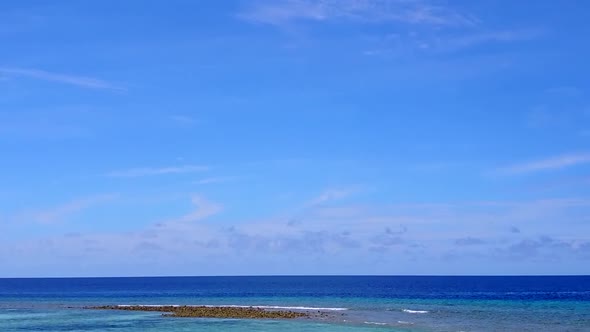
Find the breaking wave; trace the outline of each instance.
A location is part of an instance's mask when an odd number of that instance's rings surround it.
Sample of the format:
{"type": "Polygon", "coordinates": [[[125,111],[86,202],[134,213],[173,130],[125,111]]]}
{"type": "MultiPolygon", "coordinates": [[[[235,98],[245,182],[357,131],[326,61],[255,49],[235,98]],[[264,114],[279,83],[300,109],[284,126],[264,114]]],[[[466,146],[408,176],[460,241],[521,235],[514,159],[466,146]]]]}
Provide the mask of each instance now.
{"type": "Polygon", "coordinates": [[[348,310],[348,308],[332,307],[318,307],[296,306],[281,306],[259,305],[198,305],[200,304],[195,305],[163,304],[138,304],[134,305],[124,304],[117,307],[143,306],[144,307],[178,307],[182,306],[195,307],[223,307],[246,308],[271,309],[272,310],[304,310],[309,311],[313,310],[326,311],[343,311],[348,310]]]}
{"type": "Polygon", "coordinates": [[[389,325],[386,323],[378,322],[374,322],[366,321],[363,323],[373,325],[389,325]]]}
{"type": "Polygon", "coordinates": [[[414,310],[406,309],[402,309],[403,312],[413,314],[424,314],[429,313],[429,311],[423,310],[414,310]]]}

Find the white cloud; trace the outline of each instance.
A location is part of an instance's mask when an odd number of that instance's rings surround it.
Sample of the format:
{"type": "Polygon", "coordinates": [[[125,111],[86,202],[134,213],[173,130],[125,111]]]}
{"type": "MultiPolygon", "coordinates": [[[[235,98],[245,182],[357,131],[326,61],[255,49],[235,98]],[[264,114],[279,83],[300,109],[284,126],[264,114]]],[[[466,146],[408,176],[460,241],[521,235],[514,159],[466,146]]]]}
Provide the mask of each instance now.
{"type": "Polygon", "coordinates": [[[532,173],[541,171],[556,170],[583,164],[590,163],[590,153],[580,153],[574,154],[563,155],[546,159],[540,160],[514,165],[499,169],[500,173],[505,174],[521,174],[532,173]]]}
{"type": "Polygon", "coordinates": [[[95,89],[120,90],[125,90],[107,81],[94,78],[58,73],[45,71],[43,70],[28,68],[6,67],[0,67],[0,74],[3,74],[7,76],[19,76],[42,80],[74,85],[80,87],[95,89]]]}
{"type": "Polygon", "coordinates": [[[208,170],[208,167],[199,165],[184,165],[182,166],[177,166],[157,168],[137,168],[125,170],[118,171],[114,171],[106,174],[106,176],[113,177],[138,177],[159,175],[174,174],[189,173],[196,172],[200,172],[208,170]]]}
{"type": "Polygon", "coordinates": [[[447,7],[433,5],[423,1],[381,0],[285,0],[281,1],[256,1],[237,16],[248,21],[267,24],[280,25],[296,21],[321,21],[342,20],[366,22],[398,22],[410,24],[445,25],[473,25],[478,21],[469,15],[463,14],[447,7]]]}

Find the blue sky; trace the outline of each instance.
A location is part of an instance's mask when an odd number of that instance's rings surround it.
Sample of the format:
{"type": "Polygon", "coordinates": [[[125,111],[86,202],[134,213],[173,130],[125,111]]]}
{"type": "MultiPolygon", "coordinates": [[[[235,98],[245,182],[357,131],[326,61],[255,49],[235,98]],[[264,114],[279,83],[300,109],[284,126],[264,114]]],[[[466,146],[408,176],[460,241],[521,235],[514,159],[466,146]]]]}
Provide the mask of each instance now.
{"type": "Polygon", "coordinates": [[[589,4],[583,1],[463,1],[397,0],[178,1],[158,2],[130,1],[3,1],[0,5],[0,184],[0,276],[231,275],[260,274],[590,274],[590,124],[588,19],[589,4]]]}

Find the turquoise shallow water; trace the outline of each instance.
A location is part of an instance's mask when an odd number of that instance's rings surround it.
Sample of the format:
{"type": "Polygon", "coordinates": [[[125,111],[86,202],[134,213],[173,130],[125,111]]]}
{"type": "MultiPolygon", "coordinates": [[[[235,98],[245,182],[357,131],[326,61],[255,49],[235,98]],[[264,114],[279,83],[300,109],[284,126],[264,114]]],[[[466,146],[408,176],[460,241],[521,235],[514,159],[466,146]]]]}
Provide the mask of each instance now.
{"type": "MultiPolygon", "coordinates": [[[[325,322],[319,322],[306,320],[282,321],[166,318],[157,313],[82,310],[62,307],[56,303],[21,303],[17,305],[5,305],[0,311],[0,326],[2,331],[12,332],[21,331],[209,331],[372,331],[379,330],[402,331],[577,331],[590,331],[590,304],[583,302],[570,302],[504,303],[500,301],[373,301],[348,299],[343,300],[333,299],[338,303],[350,307],[345,311],[331,312],[332,318],[325,322]]],[[[311,300],[302,301],[299,305],[321,305],[330,299],[324,299],[315,303],[311,300]]],[[[257,299],[251,303],[273,305],[272,301],[257,299]]],[[[239,303],[239,301],[221,301],[204,301],[208,303],[221,303],[226,302],[239,303]]],[[[285,299],[285,302],[293,304],[294,299],[285,299]]]]}
{"type": "Polygon", "coordinates": [[[5,311],[0,314],[0,325],[5,332],[28,331],[46,331],[50,332],[65,331],[131,331],[144,331],[148,332],[157,331],[283,331],[375,331],[369,327],[351,326],[304,321],[241,320],[221,319],[196,319],[190,318],[184,319],[164,318],[157,313],[113,312],[82,310],[16,310],[14,311],[5,311]]]}
{"type": "Polygon", "coordinates": [[[473,277],[469,279],[430,277],[337,277],[279,277],[233,278],[156,278],[95,279],[0,279],[0,331],[14,332],[21,331],[295,331],[590,331],[590,277],[525,279],[473,277]],[[316,308],[328,312],[331,318],[320,321],[306,319],[293,321],[167,318],[157,313],[83,310],[79,307],[99,304],[133,304],[242,305],[316,308]]]}

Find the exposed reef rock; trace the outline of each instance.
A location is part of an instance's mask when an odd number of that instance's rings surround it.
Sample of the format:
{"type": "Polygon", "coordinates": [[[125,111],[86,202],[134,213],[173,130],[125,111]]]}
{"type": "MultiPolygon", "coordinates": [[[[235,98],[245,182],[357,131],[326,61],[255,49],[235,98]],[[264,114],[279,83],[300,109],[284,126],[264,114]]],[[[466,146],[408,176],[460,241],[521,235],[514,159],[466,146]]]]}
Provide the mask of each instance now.
{"type": "MultiPolygon", "coordinates": [[[[213,318],[226,318],[249,319],[283,319],[306,318],[312,317],[310,313],[304,312],[276,310],[269,310],[253,307],[235,307],[213,306],[157,306],[135,305],[128,306],[112,305],[88,307],[85,309],[110,310],[145,311],[164,312],[163,316],[172,317],[190,317],[213,318]]],[[[318,314],[322,316],[325,314],[318,314]]]]}

